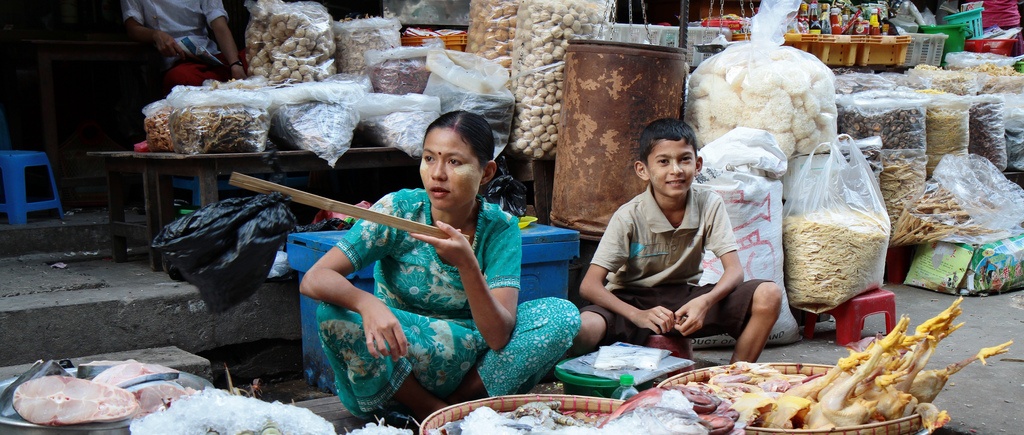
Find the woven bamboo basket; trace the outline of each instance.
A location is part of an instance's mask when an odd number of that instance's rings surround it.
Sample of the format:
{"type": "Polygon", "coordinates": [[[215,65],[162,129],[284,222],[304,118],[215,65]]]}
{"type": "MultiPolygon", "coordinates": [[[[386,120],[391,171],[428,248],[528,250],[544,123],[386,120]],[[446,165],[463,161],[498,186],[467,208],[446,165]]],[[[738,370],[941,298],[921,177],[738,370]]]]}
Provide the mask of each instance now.
{"type": "MultiPolygon", "coordinates": [[[[922,428],[920,416],[915,414],[910,416],[894,420],[849,427],[841,427],[828,430],[802,430],[747,427],[745,432],[751,435],[774,434],[831,435],[914,435],[922,428]]],[[[765,364],[772,367],[784,374],[803,374],[808,375],[823,374],[833,367],[829,365],[790,363],[769,363],[765,364]]],[[[667,379],[659,384],[658,387],[664,387],[676,385],[683,385],[689,382],[706,382],[712,375],[712,370],[721,367],[711,367],[681,374],[667,379]]]]}
{"type": "Polygon", "coordinates": [[[623,401],[618,400],[585,396],[580,396],[549,394],[531,394],[527,395],[511,395],[488,398],[472,401],[450,406],[437,411],[428,416],[420,426],[420,435],[428,435],[429,431],[441,428],[444,424],[462,419],[478,408],[489,407],[498,412],[508,412],[530,402],[542,402],[557,401],[561,403],[560,411],[580,411],[599,414],[610,414],[620,406],[623,401]]]}

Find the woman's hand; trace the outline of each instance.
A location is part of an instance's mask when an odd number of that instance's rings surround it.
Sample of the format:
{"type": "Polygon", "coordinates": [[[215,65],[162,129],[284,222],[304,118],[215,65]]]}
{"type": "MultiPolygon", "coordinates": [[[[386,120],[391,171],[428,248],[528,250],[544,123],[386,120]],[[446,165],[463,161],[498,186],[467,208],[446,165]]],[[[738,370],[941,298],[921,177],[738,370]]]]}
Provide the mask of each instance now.
{"type": "Polygon", "coordinates": [[[675,327],[683,336],[687,336],[700,330],[703,326],[703,322],[710,306],[709,300],[704,297],[697,297],[690,301],[675,312],[675,317],[677,320],[675,327]]]}
{"type": "Polygon", "coordinates": [[[436,226],[450,236],[446,239],[442,239],[422,234],[410,234],[413,238],[427,243],[433,246],[440,257],[446,262],[462,270],[463,267],[474,266],[475,268],[476,261],[472,248],[467,238],[457,229],[441,221],[437,221],[436,226]]]}
{"type": "Polygon", "coordinates": [[[651,309],[639,311],[629,318],[638,327],[650,329],[657,334],[664,334],[671,330],[675,323],[675,317],[672,311],[667,308],[659,306],[651,309]]]}
{"type": "Polygon", "coordinates": [[[382,301],[375,300],[370,302],[359,310],[360,315],[362,316],[367,348],[372,356],[377,357],[390,356],[393,361],[408,354],[408,341],[398,320],[391,311],[382,301]]]}
{"type": "Polygon", "coordinates": [[[158,51],[165,57],[171,57],[176,56],[185,58],[186,54],[184,51],[178,44],[176,40],[167,33],[162,31],[154,30],[153,33],[153,42],[158,51]]]}
{"type": "Polygon", "coordinates": [[[233,79],[240,80],[247,78],[247,74],[245,70],[241,64],[235,63],[229,66],[231,73],[233,79]]]}

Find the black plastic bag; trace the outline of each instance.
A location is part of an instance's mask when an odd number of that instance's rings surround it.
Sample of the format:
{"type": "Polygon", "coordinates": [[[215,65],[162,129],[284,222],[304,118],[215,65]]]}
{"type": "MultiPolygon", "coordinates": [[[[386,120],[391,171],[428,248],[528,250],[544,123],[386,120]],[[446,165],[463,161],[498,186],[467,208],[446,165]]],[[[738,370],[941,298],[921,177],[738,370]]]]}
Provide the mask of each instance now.
{"type": "Polygon", "coordinates": [[[231,198],[208,205],[165,226],[153,241],[152,246],[163,253],[169,264],[179,271],[185,280],[199,288],[201,296],[211,312],[220,313],[251,296],[266,279],[274,261],[276,252],[296,225],[296,219],[288,207],[289,199],[277,192],[267,195],[263,194],[245,198],[231,198]]]}
{"type": "Polygon", "coordinates": [[[489,182],[485,190],[484,199],[488,202],[498,204],[505,211],[518,217],[523,217],[526,213],[527,198],[526,197],[527,189],[525,185],[511,176],[507,168],[504,154],[496,159],[498,169],[496,177],[489,182]]]}

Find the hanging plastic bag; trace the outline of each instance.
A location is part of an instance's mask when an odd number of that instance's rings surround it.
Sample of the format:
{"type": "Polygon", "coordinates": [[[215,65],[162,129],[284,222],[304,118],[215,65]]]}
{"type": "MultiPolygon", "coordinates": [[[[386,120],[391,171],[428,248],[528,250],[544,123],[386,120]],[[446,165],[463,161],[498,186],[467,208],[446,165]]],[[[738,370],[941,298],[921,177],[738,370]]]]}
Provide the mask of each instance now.
{"type": "Polygon", "coordinates": [[[516,105],[510,140],[510,151],[513,155],[533,159],[553,159],[557,148],[559,133],[565,74],[565,56],[569,41],[573,39],[601,39],[604,30],[611,27],[611,13],[615,2],[610,0],[522,0],[518,9],[511,73],[512,77],[511,88],[515,95],[516,105]]]}
{"type": "Polygon", "coordinates": [[[792,47],[783,46],[783,36],[799,5],[801,0],[781,0],[777,2],[764,2],[752,20],[752,41],[732,44],[720,53],[702,61],[690,78],[685,114],[686,121],[695,129],[699,143],[707,144],[739,126],[766,130],[772,133],[787,156],[810,153],[818,144],[832,141],[837,134],[835,92],[835,77],[832,71],[815,56],[792,47]]]}
{"type": "MultiPolygon", "coordinates": [[[[836,139],[844,151],[844,157],[849,158],[848,150],[850,145],[855,146],[861,153],[871,169],[871,173],[876,184],[883,169],[880,152],[882,151],[882,139],[878,136],[873,136],[860,139],[855,139],[846,134],[840,134],[836,139]]],[[[783,199],[787,200],[793,195],[794,185],[799,183],[799,173],[804,167],[809,167],[812,172],[818,173],[827,165],[828,153],[827,150],[812,156],[796,156],[789,159],[789,169],[782,178],[783,188],[783,199]]]]}
{"type": "Polygon", "coordinates": [[[799,170],[793,193],[784,205],[783,236],[786,287],[791,305],[806,311],[817,313],[825,312],[864,292],[881,285],[890,231],[890,225],[878,184],[874,181],[870,166],[856,147],[844,147],[837,142],[831,142],[829,155],[824,167],[816,173],[809,164],[799,170]]]}
{"type": "MultiPolygon", "coordinates": [[[[763,130],[738,127],[702,148],[699,154],[703,159],[703,166],[695,181],[714,190],[723,198],[739,248],[737,250],[746,280],[763,279],[774,281],[779,287],[784,287],[782,225],[782,183],[780,179],[787,171],[787,159],[772,135],[763,130]]],[[[769,344],[787,344],[800,340],[799,328],[790,310],[788,300],[784,292],[781,312],[772,329],[769,339],[769,344]]],[[[705,251],[702,263],[703,273],[699,285],[719,282],[723,272],[721,260],[709,251],[705,251]]],[[[693,339],[693,346],[697,348],[734,345],[736,340],[725,334],[718,336],[693,339]]]]}
{"type": "Polygon", "coordinates": [[[1007,158],[1004,116],[1005,106],[1003,97],[999,95],[979,95],[970,98],[969,121],[969,143],[968,152],[988,159],[999,171],[1004,171],[1007,166],[1007,158]]]}
{"type": "Polygon", "coordinates": [[[942,241],[972,244],[982,244],[996,241],[1021,234],[1021,218],[1024,214],[1024,189],[1009,180],[988,160],[977,155],[955,156],[951,155],[944,157],[935,170],[932,179],[927,182],[922,193],[906,205],[895,226],[892,245],[900,246],[942,241]]]}
{"type": "Polygon", "coordinates": [[[515,105],[515,100],[512,93],[506,86],[509,78],[508,71],[499,65],[475,55],[453,51],[433,50],[427,55],[427,66],[432,71],[423,94],[437,96],[441,103],[441,113],[463,110],[480,115],[486,119],[491,127],[495,141],[495,159],[504,150],[508,142],[515,105]]]}
{"type": "Polygon", "coordinates": [[[469,27],[467,31],[467,46],[466,51],[496,62],[505,68],[510,68],[512,60],[512,49],[515,38],[516,22],[520,0],[470,0],[470,18],[469,27]]]}
{"type": "Polygon", "coordinates": [[[515,216],[520,217],[524,216],[526,212],[527,199],[526,196],[527,190],[525,185],[511,176],[508,171],[505,156],[500,156],[496,158],[498,169],[496,176],[487,185],[485,189],[484,199],[489,202],[499,204],[503,210],[515,216]]]}
{"type": "Polygon", "coordinates": [[[167,99],[173,109],[169,117],[171,139],[175,152],[185,154],[260,152],[265,151],[270,122],[268,110],[270,99],[263,93],[243,90],[231,89],[227,90],[190,90],[172,93],[167,99]]]}
{"type": "Polygon", "coordinates": [[[368,94],[357,106],[360,113],[360,120],[357,130],[372,144],[397,148],[414,158],[422,157],[423,143],[427,127],[440,116],[440,100],[436,97],[417,94],[409,94],[401,96],[386,94],[368,94]]]}
{"type": "Polygon", "coordinates": [[[152,247],[162,252],[169,264],[178,270],[187,281],[197,287],[203,300],[211,312],[218,313],[225,311],[251,296],[266,279],[275,259],[276,253],[285,242],[288,234],[296,225],[296,219],[288,207],[289,199],[277,192],[267,195],[260,195],[244,198],[231,198],[210,204],[165,226],[153,240],[152,247]]]}

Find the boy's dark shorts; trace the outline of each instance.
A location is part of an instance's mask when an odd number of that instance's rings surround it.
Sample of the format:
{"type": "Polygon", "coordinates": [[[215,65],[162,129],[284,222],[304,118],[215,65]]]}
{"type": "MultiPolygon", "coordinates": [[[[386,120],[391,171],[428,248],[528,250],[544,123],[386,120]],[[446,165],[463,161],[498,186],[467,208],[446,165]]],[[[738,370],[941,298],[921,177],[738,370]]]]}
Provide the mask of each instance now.
{"type": "MultiPolygon", "coordinates": [[[[771,282],[766,280],[751,280],[744,282],[717,304],[709,308],[702,328],[688,337],[693,338],[727,334],[734,338],[738,338],[749,319],[750,308],[755,289],[762,283],[771,282]]],[[[674,312],[691,300],[708,293],[714,288],[715,284],[696,286],[685,284],[677,286],[665,286],[650,288],[625,288],[616,290],[612,293],[626,303],[643,310],[663,306],[674,312]]],[[[605,320],[607,326],[606,333],[599,345],[609,345],[616,342],[622,342],[642,345],[653,332],[651,329],[638,327],[628,319],[598,305],[589,305],[580,309],[581,313],[587,311],[601,315],[605,320]]],[[[679,335],[678,331],[673,329],[667,335],[679,335]]]]}

